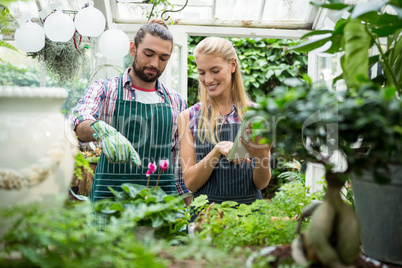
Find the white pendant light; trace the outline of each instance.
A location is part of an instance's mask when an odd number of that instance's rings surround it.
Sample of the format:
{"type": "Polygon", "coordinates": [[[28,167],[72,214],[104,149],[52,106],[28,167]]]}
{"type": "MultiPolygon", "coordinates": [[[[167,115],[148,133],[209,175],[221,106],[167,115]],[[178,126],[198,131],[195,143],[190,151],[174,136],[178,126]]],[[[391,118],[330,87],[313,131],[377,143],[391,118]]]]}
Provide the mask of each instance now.
{"type": "Polygon", "coordinates": [[[106,21],[104,16],[101,11],[97,9],[90,5],[90,6],[82,9],[76,14],[74,22],[75,22],[75,26],[78,32],[83,36],[96,37],[101,35],[105,28],[106,21]]]}
{"type": "Polygon", "coordinates": [[[123,58],[128,53],[130,45],[130,41],[127,35],[122,31],[118,29],[111,29],[106,31],[100,36],[99,43],[99,47],[100,51],[106,58],[117,59],[123,58]]]}
{"type": "Polygon", "coordinates": [[[45,19],[44,26],[44,30],[47,36],[51,41],[56,42],[67,42],[74,36],[75,28],[73,20],[69,16],[65,14],[60,11],[56,11],[56,12],[50,15],[45,19]]]}
{"type": "Polygon", "coordinates": [[[45,45],[45,33],[42,27],[35,23],[29,21],[22,24],[15,32],[15,39],[17,47],[26,52],[37,52],[41,50],[45,45]]]}

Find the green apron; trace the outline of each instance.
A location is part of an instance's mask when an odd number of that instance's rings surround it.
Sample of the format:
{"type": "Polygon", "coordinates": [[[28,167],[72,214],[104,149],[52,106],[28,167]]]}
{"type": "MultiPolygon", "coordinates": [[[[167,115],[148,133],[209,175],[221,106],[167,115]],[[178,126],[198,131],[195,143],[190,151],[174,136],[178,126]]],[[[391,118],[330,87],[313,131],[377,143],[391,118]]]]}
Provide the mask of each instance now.
{"type": "Polygon", "coordinates": [[[90,195],[91,202],[95,202],[105,198],[114,198],[114,194],[107,188],[110,187],[117,191],[123,191],[120,186],[124,183],[131,183],[135,184],[146,185],[148,178],[146,175],[150,161],[156,163],[157,169],[155,173],[150,176],[150,187],[155,186],[159,173],[159,160],[169,159],[169,167],[167,171],[162,171],[158,186],[159,186],[168,194],[177,193],[171,156],[172,113],[170,103],[162,84],[160,84],[165,98],[165,103],[156,103],[148,104],[135,101],[123,100],[123,93],[122,76],[120,76],[118,85],[116,105],[111,125],[131,142],[134,148],[138,153],[142,161],[142,166],[134,166],[129,162],[121,164],[110,163],[102,152],[97,166],[92,184],[90,195]]]}

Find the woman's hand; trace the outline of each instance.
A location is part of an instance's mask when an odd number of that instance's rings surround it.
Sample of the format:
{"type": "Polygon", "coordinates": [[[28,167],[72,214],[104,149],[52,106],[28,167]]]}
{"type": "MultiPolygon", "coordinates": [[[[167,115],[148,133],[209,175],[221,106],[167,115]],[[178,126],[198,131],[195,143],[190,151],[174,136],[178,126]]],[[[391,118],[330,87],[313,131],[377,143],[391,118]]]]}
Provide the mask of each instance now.
{"type": "MultiPolygon", "coordinates": [[[[270,153],[271,145],[265,144],[260,144],[262,137],[257,135],[254,140],[250,139],[247,143],[242,137],[241,140],[242,143],[250,154],[254,159],[255,167],[253,176],[253,180],[256,188],[262,190],[268,185],[271,178],[270,159],[270,153]]],[[[251,132],[251,130],[246,130],[248,136],[251,132]]]]}
{"type": "Polygon", "coordinates": [[[256,168],[261,167],[269,167],[270,163],[270,153],[271,145],[265,144],[260,144],[260,142],[262,138],[261,136],[256,136],[253,141],[253,139],[249,136],[251,136],[251,131],[252,127],[250,124],[250,127],[246,129],[246,134],[250,137],[249,141],[247,141],[242,138],[240,138],[240,140],[250,154],[255,160],[255,166],[256,168]]]}
{"type": "Polygon", "coordinates": [[[263,138],[261,136],[257,136],[253,142],[251,139],[248,142],[241,138],[240,139],[242,143],[250,154],[251,156],[257,160],[270,159],[270,152],[271,146],[267,144],[260,144],[260,140],[263,138]]]}
{"type": "MultiPolygon", "coordinates": [[[[215,149],[219,152],[218,153],[227,157],[228,157],[229,154],[232,148],[234,143],[229,141],[222,141],[215,145],[215,149]]],[[[249,163],[252,161],[248,158],[244,158],[246,159],[242,159],[232,160],[232,162],[234,162],[237,164],[241,163],[243,161],[249,163]]]]}

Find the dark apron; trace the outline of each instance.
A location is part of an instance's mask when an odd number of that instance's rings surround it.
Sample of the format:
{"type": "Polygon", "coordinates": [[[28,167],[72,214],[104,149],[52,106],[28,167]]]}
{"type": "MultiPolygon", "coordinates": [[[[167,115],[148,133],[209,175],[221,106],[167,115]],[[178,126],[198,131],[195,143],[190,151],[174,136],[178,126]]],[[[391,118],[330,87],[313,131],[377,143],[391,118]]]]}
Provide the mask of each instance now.
{"type": "MultiPolygon", "coordinates": [[[[241,204],[250,204],[256,200],[256,198],[261,196],[261,192],[256,188],[253,181],[254,165],[254,158],[251,163],[241,162],[239,165],[229,161],[226,156],[221,156],[209,179],[206,184],[201,187],[194,195],[195,198],[201,195],[207,195],[209,202],[221,203],[224,201],[235,201],[241,204]]],[[[220,141],[234,141],[241,124],[223,124],[220,133],[220,141]]],[[[214,147],[214,145],[206,142],[203,145],[195,133],[196,155],[196,161],[197,163],[203,159],[214,147]]]]}
{"type": "Polygon", "coordinates": [[[172,113],[169,100],[162,85],[161,85],[166,103],[159,103],[149,104],[133,101],[122,100],[123,93],[122,76],[120,76],[119,80],[116,105],[111,125],[131,142],[134,148],[138,153],[142,162],[141,166],[134,166],[129,162],[121,164],[110,163],[102,152],[96,170],[91,189],[90,196],[92,202],[107,198],[114,198],[114,194],[107,188],[110,187],[117,191],[122,191],[121,186],[124,183],[130,183],[144,185],[148,184],[146,174],[149,162],[155,162],[157,166],[156,172],[151,175],[149,186],[155,186],[159,172],[159,160],[168,159],[170,164],[168,170],[162,172],[158,185],[168,194],[177,193],[174,176],[173,167],[171,156],[172,113]]]}

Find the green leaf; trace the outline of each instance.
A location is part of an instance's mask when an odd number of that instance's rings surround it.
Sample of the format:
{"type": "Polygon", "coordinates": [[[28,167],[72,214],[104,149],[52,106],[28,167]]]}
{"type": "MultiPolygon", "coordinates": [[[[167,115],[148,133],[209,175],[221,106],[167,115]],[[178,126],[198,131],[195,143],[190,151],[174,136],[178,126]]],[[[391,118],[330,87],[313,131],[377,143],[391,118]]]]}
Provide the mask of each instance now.
{"type": "Polygon", "coordinates": [[[385,87],[384,94],[384,98],[388,101],[389,101],[394,98],[395,98],[397,90],[396,89],[396,88],[387,87],[386,89],[385,87]]]}
{"type": "Polygon", "coordinates": [[[393,25],[387,25],[382,27],[378,27],[371,30],[371,31],[379,37],[387,37],[393,34],[398,31],[402,28],[402,21],[399,22],[393,25]]]}
{"type": "Polygon", "coordinates": [[[90,163],[94,163],[94,164],[99,162],[100,157],[86,157],[86,160],[90,163]]]}
{"type": "Polygon", "coordinates": [[[332,34],[333,31],[329,30],[314,30],[302,36],[301,38],[304,39],[307,37],[320,35],[327,34],[332,34]]]}
{"type": "Polygon", "coordinates": [[[309,2],[313,5],[318,7],[325,8],[333,10],[348,10],[352,8],[353,7],[348,5],[340,2],[330,3],[331,4],[319,2],[309,2]]]}
{"type": "Polygon", "coordinates": [[[113,188],[109,187],[107,188],[112,192],[115,197],[115,200],[118,201],[124,201],[129,199],[129,195],[126,192],[122,191],[123,192],[115,191],[113,188]]]}
{"type": "Polygon", "coordinates": [[[147,189],[146,186],[142,185],[127,183],[123,183],[121,187],[124,191],[128,193],[131,198],[135,198],[139,192],[145,189],[147,189]]]}
{"type": "Polygon", "coordinates": [[[177,198],[171,195],[166,195],[163,200],[165,203],[168,203],[176,199],[177,198]]]}
{"type": "Polygon", "coordinates": [[[330,41],[332,36],[327,36],[329,37],[324,37],[320,39],[316,40],[309,40],[298,45],[290,48],[292,50],[300,52],[309,52],[313,50],[323,46],[324,45],[329,41],[330,41]]]}
{"type": "Polygon", "coordinates": [[[284,80],[284,84],[292,87],[295,87],[303,85],[303,83],[300,79],[296,78],[288,78],[284,80]]]}
{"type": "Polygon", "coordinates": [[[5,47],[9,49],[13,50],[17,52],[19,52],[17,48],[7,42],[6,42],[2,40],[0,40],[0,47],[5,47]]]}
{"type": "Polygon", "coordinates": [[[152,223],[152,227],[154,228],[158,228],[158,227],[162,226],[163,222],[164,222],[163,219],[160,215],[156,214],[155,214],[151,216],[152,223]]]}
{"type": "Polygon", "coordinates": [[[236,207],[238,204],[238,202],[232,201],[225,201],[221,203],[221,207],[223,208],[236,207]]]}
{"type": "Polygon", "coordinates": [[[370,37],[366,31],[364,26],[359,19],[355,19],[346,24],[344,30],[344,36],[343,40],[344,48],[345,53],[341,59],[341,64],[343,71],[345,81],[348,86],[351,87],[357,86],[359,83],[359,77],[363,77],[368,79],[368,70],[369,62],[368,51],[370,44],[370,37]]]}
{"type": "Polygon", "coordinates": [[[201,195],[197,197],[196,197],[190,205],[193,207],[201,207],[207,204],[208,204],[208,199],[207,195],[201,195]]]}
{"type": "Polygon", "coordinates": [[[364,14],[371,12],[376,12],[380,10],[386,3],[384,2],[363,2],[361,3],[357,3],[354,7],[352,12],[350,16],[353,19],[357,18],[364,14]]]}
{"type": "Polygon", "coordinates": [[[118,202],[114,203],[111,205],[110,206],[110,210],[113,210],[121,212],[123,211],[123,208],[122,203],[116,203],[118,202]]]}

